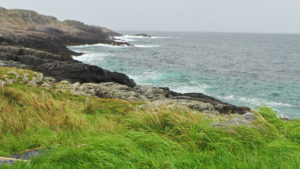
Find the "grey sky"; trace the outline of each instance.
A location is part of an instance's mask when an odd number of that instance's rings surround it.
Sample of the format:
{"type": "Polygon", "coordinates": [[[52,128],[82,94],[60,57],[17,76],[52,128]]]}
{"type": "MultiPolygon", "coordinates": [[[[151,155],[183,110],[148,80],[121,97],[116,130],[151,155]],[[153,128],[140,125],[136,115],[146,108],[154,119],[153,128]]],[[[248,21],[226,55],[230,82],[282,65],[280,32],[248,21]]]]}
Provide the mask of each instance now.
{"type": "Polygon", "coordinates": [[[89,24],[104,26],[116,30],[140,30],[175,31],[200,31],[223,32],[259,32],[300,33],[300,0],[0,0],[0,6],[7,8],[14,8],[31,9],[44,14],[55,16],[60,20],[69,19],[74,19],[82,21],[89,24]]]}

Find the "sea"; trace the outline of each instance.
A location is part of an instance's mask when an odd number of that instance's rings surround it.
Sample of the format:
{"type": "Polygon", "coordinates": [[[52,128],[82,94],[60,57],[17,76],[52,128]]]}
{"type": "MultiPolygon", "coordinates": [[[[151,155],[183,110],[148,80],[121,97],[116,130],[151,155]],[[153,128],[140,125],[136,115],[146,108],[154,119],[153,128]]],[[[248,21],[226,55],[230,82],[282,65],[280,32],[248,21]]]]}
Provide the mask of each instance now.
{"type": "Polygon", "coordinates": [[[111,71],[121,72],[127,74],[130,78],[134,79],[137,84],[161,87],[168,87],[172,90],[183,93],[199,92],[216,98],[229,103],[241,106],[246,106],[256,109],[261,106],[268,106],[276,110],[279,116],[289,118],[300,118],[300,34],[262,34],[240,33],[215,33],[193,32],[137,32],[123,31],[123,36],[117,37],[118,41],[124,41],[132,44],[136,47],[116,46],[101,44],[76,46],[68,47],[74,51],[85,53],[81,56],[73,58],[85,63],[95,65],[111,71]],[[139,33],[145,33],[151,35],[151,38],[147,38],[132,36],[139,33]]]}

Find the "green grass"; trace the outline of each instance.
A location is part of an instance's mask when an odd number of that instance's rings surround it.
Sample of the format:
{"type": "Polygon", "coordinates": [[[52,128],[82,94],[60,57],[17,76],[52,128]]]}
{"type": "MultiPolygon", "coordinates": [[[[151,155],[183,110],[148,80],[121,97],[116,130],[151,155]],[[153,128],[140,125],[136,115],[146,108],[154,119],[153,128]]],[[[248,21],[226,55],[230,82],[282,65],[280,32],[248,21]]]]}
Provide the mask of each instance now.
{"type": "Polygon", "coordinates": [[[27,163],[20,162],[10,166],[0,166],[4,168],[14,168],[23,169],[30,168],[43,169],[110,168],[154,168],[171,169],[175,168],[210,169],[241,169],[245,168],[254,169],[298,169],[300,165],[300,120],[285,121],[277,118],[273,110],[264,106],[257,110],[257,120],[250,126],[231,127],[226,129],[209,126],[211,122],[229,119],[234,116],[218,115],[209,115],[172,104],[152,104],[145,106],[144,102],[133,102],[111,99],[101,99],[92,97],[78,96],[67,93],[51,91],[36,87],[32,87],[20,84],[6,86],[0,92],[0,156],[6,156],[32,148],[42,147],[47,148],[46,152],[27,163]]]}

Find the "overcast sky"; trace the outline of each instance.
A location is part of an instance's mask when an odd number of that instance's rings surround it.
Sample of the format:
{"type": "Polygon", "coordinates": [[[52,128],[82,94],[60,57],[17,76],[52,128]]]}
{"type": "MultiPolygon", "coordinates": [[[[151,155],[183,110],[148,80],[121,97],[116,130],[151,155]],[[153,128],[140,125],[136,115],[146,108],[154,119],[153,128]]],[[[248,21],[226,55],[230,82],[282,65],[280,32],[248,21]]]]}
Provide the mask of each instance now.
{"type": "Polygon", "coordinates": [[[300,33],[300,0],[0,0],[0,6],[7,8],[18,8],[35,10],[40,13],[55,16],[60,20],[69,19],[79,20],[89,24],[104,26],[116,30],[135,30],[144,31],[148,30],[161,31],[198,31],[221,32],[257,32],[280,33],[300,33]]]}

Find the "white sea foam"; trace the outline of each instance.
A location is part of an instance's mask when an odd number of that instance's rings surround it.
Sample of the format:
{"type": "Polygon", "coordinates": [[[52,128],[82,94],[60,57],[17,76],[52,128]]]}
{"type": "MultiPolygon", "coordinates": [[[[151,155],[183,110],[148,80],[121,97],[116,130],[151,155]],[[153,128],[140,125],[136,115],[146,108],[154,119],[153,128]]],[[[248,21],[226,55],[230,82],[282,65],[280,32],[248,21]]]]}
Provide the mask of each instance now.
{"type": "MultiPolygon", "coordinates": [[[[165,85],[158,83],[162,80],[160,79],[164,79],[166,74],[165,73],[150,71],[148,72],[142,72],[141,74],[137,75],[127,74],[129,77],[133,79],[140,84],[152,86],[155,84],[156,84],[161,87],[162,86],[164,86],[165,85]]],[[[185,93],[206,93],[206,89],[210,88],[210,86],[206,84],[202,83],[204,84],[195,83],[191,82],[190,85],[182,85],[178,86],[178,84],[174,83],[175,84],[170,83],[165,86],[166,87],[170,87],[170,89],[176,92],[185,93]]]]}
{"type": "Polygon", "coordinates": [[[121,36],[117,37],[115,37],[115,41],[120,42],[132,42],[137,41],[135,39],[121,36]]]}
{"type": "Polygon", "coordinates": [[[268,101],[264,103],[270,106],[286,107],[293,107],[293,105],[286,103],[275,102],[271,101],[268,101]]]}
{"type": "Polygon", "coordinates": [[[226,100],[234,100],[235,99],[234,95],[228,95],[230,96],[220,97],[226,100]]]}
{"type": "Polygon", "coordinates": [[[135,47],[140,48],[152,48],[161,47],[158,45],[134,45],[135,47]]]}
{"type": "Polygon", "coordinates": [[[140,36],[128,35],[124,35],[122,36],[115,36],[116,39],[124,40],[128,40],[129,38],[129,40],[136,39],[160,39],[173,38],[169,36],[165,37],[157,36],[146,37],[140,36]]]}
{"type": "Polygon", "coordinates": [[[258,105],[265,104],[265,105],[273,107],[273,106],[276,107],[292,107],[292,105],[287,103],[283,103],[271,101],[267,101],[262,99],[254,98],[240,97],[239,100],[253,105],[258,105]]]}
{"type": "Polygon", "coordinates": [[[166,39],[173,38],[169,36],[165,37],[154,36],[150,38],[153,39],[166,39]]]}
{"type": "Polygon", "coordinates": [[[161,39],[172,38],[170,37],[161,37],[157,36],[147,37],[137,36],[129,35],[125,35],[123,36],[117,36],[113,37],[117,40],[114,41],[121,42],[134,42],[139,40],[140,39],[161,39]]]}
{"type": "Polygon", "coordinates": [[[80,48],[93,47],[101,47],[116,48],[123,48],[132,47],[134,46],[122,45],[113,45],[109,44],[97,43],[99,44],[95,44],[89,45],[90,44],[76,46],[72,46],[71,49],[74,48],[72,49],[76,50],[76,48],[80,48]]]}
{"type": "MultiPolygon", "coordinates": [[[[164,74],[159,72],[155,72],[149,71],[151,72],[144,72],[138,75],[129,75],[129,77],[137,81],[138,82],[145,84],[147,84],[148,81],[160,79],[163,75],[164,74]]],[[[149,84],[151,84],[150,82],[149,84]]]]}
{"type": "Polygon", "coordinates": [[[112,56],[112,54],[110,53],[86,53],[80,56],[74,56],[73,59],[76,60],[81,61],[86,63],[90,63],[102,61],[106,56],[112,56]]]}
{"type": "Polygon", "coordinates": [[[181,85],[176,87],[172,87],[173,90],[177,92],[184,93],[201,93],[205,94],[207,93],[206,90],[212,87],[204,83],[199,83],[191,81],[190,81],[188,85],[181,85]]]}
{"type": "Polygon", "coordinates": [[[133,42],[137,40],[129,39],[116,39],[113,41],[120,42],[133,42]]]}
{"type": "Polygon", "coordinates": [[[236,100],[241,101],[248,104],[256,106],[265,105],[273,107],[293,107],[293,105],[286,103],[277,102],[273,101],[268,101],[263,99],[255,98],[241,97],[237,97],[233,95],[229,95],[229,96],[218,97],[223,99],[226,100],[236,100]]]}
{"type": "Polygon", "coordinates": [[[82,49],[88,47],[99,47],[114,48],[116,49],[121,48],[135,48],[133,47],[140,48],[150,48],[161,47],[158,45],[148,45],[138,44],[133,46],[123,45],[117,45],[119,46],[115,45],[106,44],[98,43],[100,44],[87,45],[73,46],[70,48],[74,50],[78,49],[82,49]]]}
{"type": "Polygon", "coordinates": [[[177,92],[184,93],[201,93],[205,94],[207,89],[211,87],[210,86],[205,84],[200,84],[196,86],[186,86],[174,87],[171,89],[177,92]]]}
{"type": "Polygon", "coordinates": [[[133,46],[123,45],[116,45],[104,44],[101,43],[92,45],[91,46],[107,47],[112,48],[120,48],[131,47],[133,46]]]}

